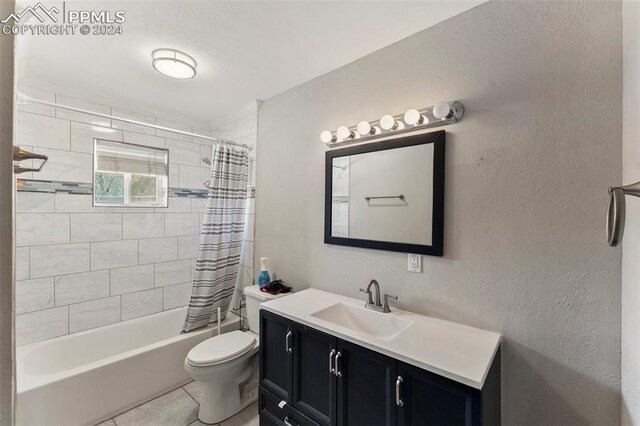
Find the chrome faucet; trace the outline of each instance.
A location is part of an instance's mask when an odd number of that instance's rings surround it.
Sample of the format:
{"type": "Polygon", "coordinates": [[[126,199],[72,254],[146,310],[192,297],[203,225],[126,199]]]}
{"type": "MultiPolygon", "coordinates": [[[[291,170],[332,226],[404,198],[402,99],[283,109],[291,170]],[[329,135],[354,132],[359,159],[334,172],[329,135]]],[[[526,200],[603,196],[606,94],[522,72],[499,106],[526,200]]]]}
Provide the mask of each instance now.
{"type": "Polygon", "coordinates": [[[359,291],[364,293],[368,295],[368,299],[365,305],[365,308],[374,310],[380,312],[387,313],[391,312],[388,302],[389,297],[390,298],[398,301],[398,297],[387,294],[384,294],[384,303],[385,304],[381,303],[380,290],[379,284],[376,279],[372,279],[367,286],[366,289],[360,288],[359,291]],[[372,285],[375,290],[375,303],[374,301],[371,289],[372,285]]]}

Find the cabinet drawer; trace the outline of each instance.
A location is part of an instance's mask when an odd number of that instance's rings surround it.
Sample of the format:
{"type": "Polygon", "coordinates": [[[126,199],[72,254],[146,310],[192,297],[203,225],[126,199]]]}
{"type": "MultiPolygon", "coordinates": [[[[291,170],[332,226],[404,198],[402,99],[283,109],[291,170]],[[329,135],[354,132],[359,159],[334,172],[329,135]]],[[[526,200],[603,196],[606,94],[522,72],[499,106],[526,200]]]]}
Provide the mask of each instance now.
{"type": "Polygon", "coordinates": [[[260,387],[259,396],[259,406],[260,426],[311,426],[319,426],[318,424],[293,408],[290,404],[285,404],[281,409],[279,405],[282,400],[264,388],[260,387]]]}

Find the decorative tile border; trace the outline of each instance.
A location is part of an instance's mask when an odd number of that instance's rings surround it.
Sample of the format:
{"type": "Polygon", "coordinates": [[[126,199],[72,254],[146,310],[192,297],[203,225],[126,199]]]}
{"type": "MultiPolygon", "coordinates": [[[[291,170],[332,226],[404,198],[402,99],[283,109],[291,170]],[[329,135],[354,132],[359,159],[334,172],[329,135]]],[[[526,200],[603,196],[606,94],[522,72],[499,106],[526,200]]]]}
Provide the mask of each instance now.
{"type": "MultiPolygon", "coordinates": [[[[89,183],[55,181],[23,179],[17,179],[17,190],[25,192],[52,193],[63,193],[83,195],[92,195],[93,185],[89,183]]],[[[169,197],[196,198],[207,198],[208,194],[208,189],[202,189],[174,188],[169,188],[169,197]]],[[[255,198],[255,187],[248,187],[247,198],[255,198]]]]}

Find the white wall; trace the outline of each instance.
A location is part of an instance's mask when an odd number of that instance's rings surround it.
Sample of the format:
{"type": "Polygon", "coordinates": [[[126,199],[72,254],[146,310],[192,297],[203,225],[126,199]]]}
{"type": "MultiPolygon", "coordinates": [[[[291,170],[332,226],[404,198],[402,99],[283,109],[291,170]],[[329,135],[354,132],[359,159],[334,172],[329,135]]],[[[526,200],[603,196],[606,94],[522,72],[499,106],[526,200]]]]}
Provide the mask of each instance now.
{"type": "MultiPolygon", "coordinates": [[[[640,425],[640,200],[627,196],[626,210],[627,217],[625,233],[623,241],[622,272],[622,420],[625,425],[640,425]]],[[[623,5],[623,43],[624,47],[623,66],[623,183],[628,184],[640,181],[640,123],[638,119],[640,112],[640,2],[626,1],[623,5]]]]}
{"type": "Polygon", "coordinates": [[[603,425],[620,423],[620,250],[608,248],[604,240],[604,216],[608,198],[607,187],[621,182],[622,78],[621,3],[605,2],[489,2],[348,65],[265,101],[259,113],[259,151],[256,227],[256,256],[271,256],[280,276],[298,289],[310,286],[359,298],[358,288],[377,277],[384,292],[399,295],[398,307],[504,333],[502,364],[503,424],[603,425]],[[324,145],[318,140],[321,130],[455,99],[465,104],[465,118],[447,129],[444,258],[425,257],[423,274],[408,273],[406,254],[323,245],[324,145]]]}
{"type": "MultiPolygon", "coordinates": [[[[91,195],[56,193],[33,193],[19,191],[17,195],[16,332],[18,345],[29,343],[183,306],[189,302],[198,251],[200,227],[204,216],[205,198],[169,197],[169,208],[92,207],[91,195]]],[[[207,140],[72,112],[49,106],[27,104],[19,106],[17,122],[17,144],[47,155],[51,158],[40,173],[21,174],[19,178],[92,183],[92,149],[94,137],[135,143],[169,149],[170,165],[169,188],[205,189],[203,182],[210,178],[210,167],[201,161],[201,156],[212,157],[212,144],[207,140]]],[[[80,99],[46,89],[20,85],[20,91],[36,98],[208,135],[223,133],[225,138],[255,145],[256,121],[255,104],[235,120],[230,120],[220,130],[208,128],[203,123],[169,120],[151,111],[143,111],[121,100],[115,105],[100,103],[105,100],[88,97],[80,99]]],[[[252,265],[252,235],[242,262],[252,265]]]]}

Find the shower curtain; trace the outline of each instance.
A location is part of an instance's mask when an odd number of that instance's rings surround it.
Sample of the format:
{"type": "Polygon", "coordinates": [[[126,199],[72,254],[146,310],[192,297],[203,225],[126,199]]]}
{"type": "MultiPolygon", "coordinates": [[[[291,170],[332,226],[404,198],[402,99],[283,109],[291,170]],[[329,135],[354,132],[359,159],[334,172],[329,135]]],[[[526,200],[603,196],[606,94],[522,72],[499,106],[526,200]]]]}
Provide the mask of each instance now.
{"type": "Polygon", "coordinates": [[[187,332],[207,325],[220,307],[221,311],[220,319],[225,319],[235,289],[240,260],[245,217],[245,205],[247,192],[248,154],[247,149],[219,143],[214,149],[211,168],[211,176],[205,214],[201,230],[199,252],[191,297],[182,333],[187,332]]]}

